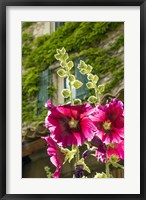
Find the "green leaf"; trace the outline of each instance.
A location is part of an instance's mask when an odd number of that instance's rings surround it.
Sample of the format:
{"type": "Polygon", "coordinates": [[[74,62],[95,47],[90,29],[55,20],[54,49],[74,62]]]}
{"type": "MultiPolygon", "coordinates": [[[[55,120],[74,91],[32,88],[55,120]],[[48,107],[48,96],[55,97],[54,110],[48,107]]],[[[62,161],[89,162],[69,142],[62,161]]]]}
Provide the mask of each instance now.
{"type": "Polygon", "coordinates": [[[90,96],[88,99],[89,102],[91,103],[95,103],[97,100],[98,99],[94,96],[90,96]]]}
{"type": "Polygon", "coordinates": [[[57,74],[61,77],[66,77],[67,76],[67,72],[63,69],[59,69],[57,72],[57,74]]]}
{"type": "Polygon", "coordinates": [[[87,88],[91,89],[96,87],[94,85],[92,82],[87,82],[89,83],[86,83],[87,88]]]}
{"type": "Polygon", "coordinates": [[[68,98],[70,95],[70,90],[66,89],[63,89],[61,93],[64,98],[68,98]]]}
{"type": "Polygon", "coordinates": [[[66,163],[68,161],[70,163],[72,159],[73,159],[77,152],[77,149],[76,148],[72,148],[71,152],[69,149],[65,148],[61,148],[61,152],[65,154],[65,158],[64,163],[66,163]]]}
{"type": "Polygon", "coordinates": [[[77,80],[76,79],[73,83],[73,85],[76,89],[80,88],[83,84],[81,81],[77,80]]]}
{"type": "Polygon", "coordinates": [[[83,165],[83,169],[89,173],[91,173],[90,169],[89,168],[84,161],[84,158],[80,159],[77,163],[77,165],[83,165]]]}

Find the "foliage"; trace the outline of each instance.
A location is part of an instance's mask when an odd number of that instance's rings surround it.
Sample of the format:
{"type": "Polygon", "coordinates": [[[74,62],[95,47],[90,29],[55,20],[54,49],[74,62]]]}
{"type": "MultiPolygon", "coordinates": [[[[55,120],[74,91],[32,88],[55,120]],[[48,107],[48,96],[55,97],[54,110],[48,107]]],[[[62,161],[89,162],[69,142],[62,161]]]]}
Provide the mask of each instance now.
{"type": "Polygon", "coordinates": [[[23,30],[31,26],[34,22],[22,22],[22,28],[23,30]]]}
{"type": "MultiPolygon", "coordinates": [[[[22,65],[24,72],[22,76],[22,93],[23,107],[22,109],[23,121],[31,122],[35,120],[40,118],[42,121],[44,116],[42,111],[42,118],[37,116],[37,111],[35,106],[38,106],[36,97],[38,92],[39,74],[44,70],[49,67],[49,65],[55,62],[54,54],[56,53],[56,49],[61,48],[64,46],[70,55],[70,59],[73,60],[78,57],[85,55],[86,57],[86,64],[90,63],[93,67],[93,73],[98,75],[99,77],[104,75],[108,70],[112,75],[112,79],[105,86],[105,93],[110,92],[112,88],[122,80],[123,76],[123,68],[117,66],[122,66],[122,61],[117,54],[117,52],[124,44],[124,36],[123,34],[118,37],[116,41],[107,48],[99,48],[99,43],[108,37],[108,33],[115,30],[115,29],[124,24],[121,22],[69,22],[65,23],[62,27],[58,28],[55,32],[50,35],[47,34],[34,39],[32,35],[26,33],[26,29],[34,22],[22,22],[22,29],[23,30],[22,37],[22,65]]],[[[54,86],[49,86],[48,93],[53,97],[55,90],[56,90],[54,86]]]]}

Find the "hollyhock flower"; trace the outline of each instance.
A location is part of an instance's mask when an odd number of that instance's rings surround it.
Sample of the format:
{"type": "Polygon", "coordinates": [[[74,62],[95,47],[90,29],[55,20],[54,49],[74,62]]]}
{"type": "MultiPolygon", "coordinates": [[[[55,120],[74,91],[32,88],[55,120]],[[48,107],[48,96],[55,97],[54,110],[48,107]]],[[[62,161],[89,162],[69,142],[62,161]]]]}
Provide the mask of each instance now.
{"type": "Polygon", "coordinates": [[[112,155],[116,155],[118,160],[118,161],[122,159],[124,159],[124,141],[121,142],[117,144],[118,143],[116,143],[109,145],[109,147],[107,151],[107,157],[109,160],[112,155]]]}
{"type": "Polygon", "coordinates": [[[117,161],[122,160],[120,159],[124,159],[124,140],[119,143],[112,143],[108,145],[106,145],[103,143],[99,146],[98,147],[96,151],[96,158],[101,161],[101,162],[106,163],[107,160],[110,160],[111,156],[113,155],[117,156],[117,161]]]}
{"type": "Polygon", "coordinates": [[[123,103],[120,101],[115,100],[117,99],[113,99],[110,103],[105,105],[106,106],[97,106],[95,109],[94,113],[91,115],[90,116],[91,120],[93,121],[97,128],[98,129],[96,135],[101,139],[103,143],[107,144],[112,143],[118,143],[122,141],[124,137],[124,118],[123,103]]]}
{"type": "Polygon", "coordinates": [[[105,144],[103,143],[97,148],[96,153],[96,158],[101,161],[101,162],[106,163],[106,154],[107,148],[105,144]]]}
{"type": "Polygon", "coordinates": [[[48,109],[50,109],[54,107],[54,106],[49,98],[45,104],[45,107],[48,109]]]}
{"type": "Polygon", "coordinates": [[[50,137],[60,145],[64,147],[66,147],[70,145],[73,145],[78,146],[82,144],[86,141],[90,141],[93,137],[97,129],[90,118],[88,117],[89,113],[89,112],[92,108],[89,104],[85,104],[76,106],[72,106],[69,104],[67,105],[54,107],[49,111],[45,121],[46,129],[47,127],[50,131],[50,137]]]}
{"type": "Polygon", "coordinates": [[[44,140],[45,138],[46,143],[47,141],[48,147],[47,152],[50,157],[51,155],[50,161],[51,159],[52,164],[55,165],[56,169],[56,170],[53,175],[53,178],[59,178],[61,172],[61,168],[63,164],[65,157],[65,156],[61,151],[59,147],[53,140],[53,139],[48,136],[49,137],[43,137],[44,140]]]}

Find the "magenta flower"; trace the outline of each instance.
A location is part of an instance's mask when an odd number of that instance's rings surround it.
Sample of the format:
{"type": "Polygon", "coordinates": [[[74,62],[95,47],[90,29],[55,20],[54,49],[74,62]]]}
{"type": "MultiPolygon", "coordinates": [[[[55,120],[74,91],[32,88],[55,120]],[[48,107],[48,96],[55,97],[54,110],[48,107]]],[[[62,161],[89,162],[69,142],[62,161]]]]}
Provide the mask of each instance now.
{"type": "Polygon", "coordinates": [[[89,104],[82,104],[84,105],[73,106],[69,105],[59,106],[54,107],[49,111],[45,121],[46,129],[47,127],[50,131],[50,137],[60,145],[64,147],[66,147],[70,145],[73,145],[78,146],[82,144],[86,141],[90,141],[93,137],[97,129],[90,118],[88,116],[92,108],[89,104]]]}
{"type": "Polygon", "coordinates": [[[122,159],[124,159],[124,141],[121,142],[117,144],[118,143],[115,143],[109,146],[108,150],[107,151],[107,157],[109,160],[112,155],[116,155],[118,159],[118,161],[122,159]]]}
{"type": "Polygon", "coordinates": [[[54,107],[54,106],[49,98],[45,104],[45,107],[48,109],[50,109],[54,107]]]}
{"type": "Polygon", "coordinates": [[[102,162],[105,163],[106,163],[108,159],[109,161],[112,155],[118,156],[117,157],[117,161],[121,161],[119,160],[124,159],[124,140],[119,143],[112,143],[108,145],[106,145],[103,143],[100,144],[100,147],[99,145],[96,151],[96,158],[102,162]]]}
{"type": "Polygon", "coordinates": [[[52,164],[55,165],[56,169],[56,170],[53,175],[53,178],[59,178],[61,172],[61,168],[63,164],[65,156],[61,151],[59,147],[53,140],[50,136],[46,137],[43,137],[44,140],[45,138],[46,143],[47,141],[48,147],[47,152],[50,157],[51,155],[50,161],[51,159],[52,164]]]}
{"type": "Polygon", "coordinates": [[[93,121],[97,128],[97,132],[96,135],[101,139],[103,143],[107,144],[112,143],[118,143],[122,141],[124,137],[124,118],[123,103],[120,101],[115,100],[117,99],[113,99],[110,103],[105,105],[106,106],[99,106],[95,108],[95,112],[90,116],[91,120],[93,121]]]}

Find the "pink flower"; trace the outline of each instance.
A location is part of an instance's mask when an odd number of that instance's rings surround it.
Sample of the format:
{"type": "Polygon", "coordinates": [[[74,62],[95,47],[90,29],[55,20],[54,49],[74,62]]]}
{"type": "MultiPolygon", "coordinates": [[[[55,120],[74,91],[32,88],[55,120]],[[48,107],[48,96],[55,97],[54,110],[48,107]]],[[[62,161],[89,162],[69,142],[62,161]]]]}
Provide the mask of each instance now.
{"type": "Polygon", "coordinates": [[[51,159],[52,164],[55,165],[56,169],[56,170],[53,175],[53,178],[59,178],[61,172],[61,168],[63,164],[65,156],[61,151],[58,145],[54,142],[52,138],[51,139],[49,135],[48,137],[43,137],[44,140],[45,138],[46,143],[47,141],[48,147],[47,152],[50,157],[51,155],[50,161],[51,159]]]}
{"type": "Polygon", "coordinates": [[[54,106],[49,98],[45,104],[45,107],[48,109],[50,109],[54,107],[54,106]]]}
{"type": "Polygon", "coordinates": [[[107,144],[112,143],[118,143],[122,141],[124,137],[124,118],[123,103],[120,101],[115,100],[117,99],[113,99],[110,103],[105,105],[106,106],[99,106],[95,108],[95,112],[90,116],[91,120],[93,121],[97,128],[98,129],[96,135],[101,139],[103,143],[107,144]]]}
{"type": "Polygon", "coordinates": [[[82,104],[84,105],[73,106],[69,105],[59,106],[54,107],[49,111],[45,121],[46,129],[47,127],[50,131],[50,137],[60,145],[64,147],[66,147],[70,145],[73,145],[78,146],[82,144],[86,141],[90,141],[93,137],[97,129],[90,118],[88,116],[92,108],[89,104],[82,104]]]}
{"type": "Polygon", "coordinates": [[[104,143],[100,144],[100,147],[99,145],[96,151],[96,158],[101,161],[101,162],[106,163],[107,160],[110,160],[111,156],[113,155],[117,156],[117,161],[121,161],[119,160],[124,159],[124,140],[119,143],[112,143],[106,146],[104,143]]]}
{"type": "Polygon", "coordinates": [[[99,146],[96,151],[96,158],[101,161],[101,162],[106,163],[106,152],[107,148],[105,144],[103,142],[102,145],[99,146]]]}
{"type": "Polygon", "coordinates": [[[107,156],[109,160],[112,155],[116,155],[118,159],[118,161],[122,159],[124,159],[124,141],[121,142],[117,144],[118,143],[115,143],[109,146],[108,150],[107,151],[107,156]]]}

